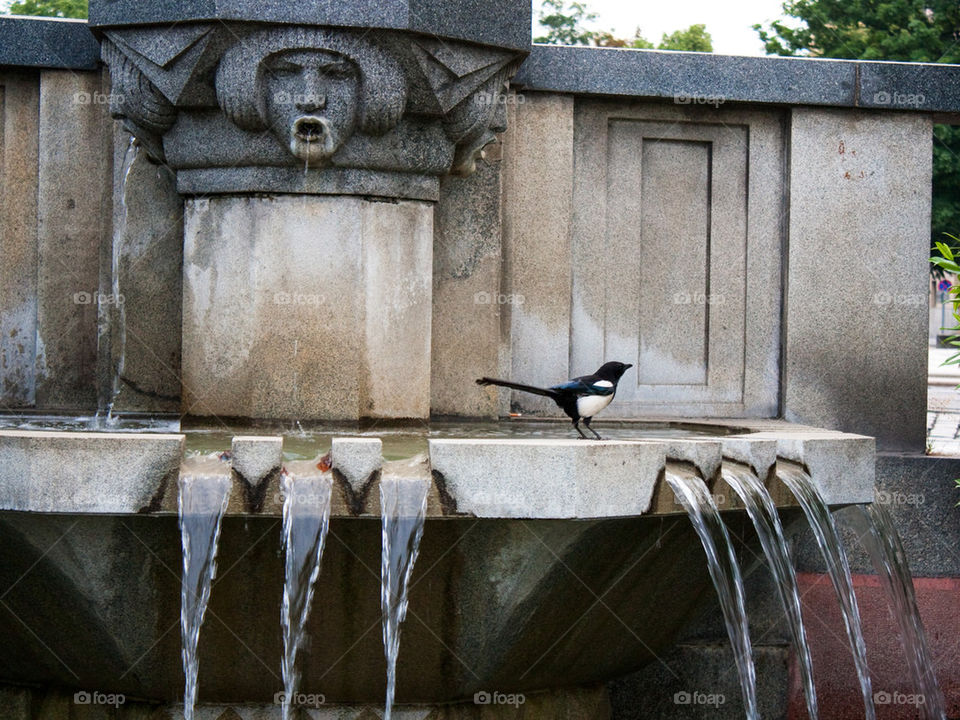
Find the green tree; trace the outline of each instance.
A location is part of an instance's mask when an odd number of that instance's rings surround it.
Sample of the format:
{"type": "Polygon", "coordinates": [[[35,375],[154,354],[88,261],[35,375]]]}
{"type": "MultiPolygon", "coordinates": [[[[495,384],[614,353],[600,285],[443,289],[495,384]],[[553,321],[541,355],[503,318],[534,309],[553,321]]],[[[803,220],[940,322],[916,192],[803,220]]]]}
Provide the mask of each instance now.
{"type": "Polygon", "coordinates": [[[67,18],[88,18],[88,0],[23,0],[9,4],[8,12],[15,15],[45,16],[67,18]]]}
{"type": "Polygon", "coordinates": [[[657,49],[666,50],[675,50],[705,52],[713,52],[712,39],[704,24],[695,24],[684,30],[678,30],[668,35],[664,33],[657,49]]]}
{"type": "MultiPolygon", "coordinates": [[[[776,21],[767,28],[755,25],[768,53],[787,56],[802,55],[831,58],[956,63],[960,62],[960,2],[948,0],[794,0],[783,3],[784,13],[802,22],[798,25],[776,21]]],[[[933,174],[933,201],[931,231],[931,245],[960,227],[960,127],[936,125],[934,131],[933,174]]]]}
{"type": "Polygon", "coordinates": [[[547,34],[539,37],[534,38],[534,42],[561,45],[590,45],[594,40],[598,32],[584,28],[584,23],[591,22],[597,18],[596,13],[587,12],[585,3],[574,1],[568,7],[565,0],[543,0],[538,18],[540,25],[547,29],[547,34]]]}

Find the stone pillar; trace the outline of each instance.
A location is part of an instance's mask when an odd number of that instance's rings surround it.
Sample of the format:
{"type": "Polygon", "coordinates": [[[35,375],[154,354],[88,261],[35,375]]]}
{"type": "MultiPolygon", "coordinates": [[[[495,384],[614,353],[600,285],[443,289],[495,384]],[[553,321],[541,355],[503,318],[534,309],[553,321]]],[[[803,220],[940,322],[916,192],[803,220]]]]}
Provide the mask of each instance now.
{"type": "Polygon", "coordinates": [[[378,28],[325,27],[321,11],[310,15],[310,24],[263,25],[266,18],[195,19],[173,26],[151,24],[146,2],[143,17],[119,19],[100,5],[90,11],[113,79],[112,109],[150,154],[176,171],[178,191],[186,197],[183,279],[182,411],[187,415],[294,419],[427,418],[430,412],[433,210],[443,174],[472,174],[477,156],[505,127],[503,93],[529,46],[528,40],[490,44],[494,17],[431,37],[392,22],[378,28]]]}

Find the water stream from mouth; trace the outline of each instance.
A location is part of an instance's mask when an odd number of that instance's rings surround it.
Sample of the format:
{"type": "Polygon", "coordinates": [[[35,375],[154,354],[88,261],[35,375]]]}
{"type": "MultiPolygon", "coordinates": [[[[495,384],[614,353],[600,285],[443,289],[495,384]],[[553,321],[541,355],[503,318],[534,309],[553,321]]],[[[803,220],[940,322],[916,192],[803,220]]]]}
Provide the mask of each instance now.
{"type": "Polygon", "coordinates": [[[798,661],[809,716],[811,720],[818,719],[818,706],[812,670],[812,660],[803,625],[796,574],[790,559],[781,522],[774,503],[767,489],[750,468],[735,463],[723,462],[722,477],[742,501],[757,533],[775,583],[785,615],[798,661]]]}
{"type": "Polygon", "coordinates": [[[705,483],[701,478],[691,473],[687,474],[668,466],[665,478],[689,517],[705,551],[710,576],[716,590],[735,658],[747,720],[759,720],[756,692],[756,676],[745,606],[742,576],[727,529],[705,483]]]}
{"type": "Polygon", "coordinates": [[[332,482],[329,475],[303,476],[290,475],[285,472],[280,480],[284,499],[283,508],[283,544],[285,555],[285,573],[281,619],[284,648],[281,664],[284,687],[282,714],[283,720],[293,720],[300,676],[295,662],[305,637],[305,626],[310,612],[315,584],[320,572],[322,556],[329,523],[332,482]]]}
{"type": "Polygon", "coordinates": [[[799,466],[784,462],[777,462],[777,475],[785,484],[800,504],[812,530],[838,599],[857,672],[867,720],[877,720],[859,610],[854,592],[848,560],[831,513],[820,491],[808,473],[799,466]]]}
{"type": "Polygon", "coordinates": [[[178,509],[183,555],[183,568],[181,592],[181,622],[182,656],[185,679],[184,704],[184,720],[193,720],[196,699],[199,662],[197,651],[200,631],[209,599],[212,582],[216,574],[216,559],[222,519],[227,506],[231,485],[231,477],[226,474],[193,474],[180,476],[178,509]]]}
{"type": "Polygon", "coordinates": [[[381,481],[380,492],[382,515],[381,602],[384,647],[387,664],[387,683],[384,720],[390,720],[396,687],[396,666],[399,653],[400,627],[406,616],[408,605],[408,588],[424,527],[424,520],[430,483],[418,477],[384,474],[381,481]]]}
{"type": "Polygon", "coordinates": [[[111,294],[105,298],[102,293],[98,293],[98,315],[101,319],[100,329],[110,335],[111,383],[109,398],[101,398],[101,406],[98,410],[97,419],[103,418],[107,427],[112,429],[117,423],[117,418],[114,414],[114,407],[120,393],[126,353],[126,311],[121,292],[121,266],[128,226],[127,186],[131,172],[140,154],[141,145],[136,138],[131,137],[123,160],[120,197],[121,213],[119,225],[114,231],[111,253],[111,294]]]}

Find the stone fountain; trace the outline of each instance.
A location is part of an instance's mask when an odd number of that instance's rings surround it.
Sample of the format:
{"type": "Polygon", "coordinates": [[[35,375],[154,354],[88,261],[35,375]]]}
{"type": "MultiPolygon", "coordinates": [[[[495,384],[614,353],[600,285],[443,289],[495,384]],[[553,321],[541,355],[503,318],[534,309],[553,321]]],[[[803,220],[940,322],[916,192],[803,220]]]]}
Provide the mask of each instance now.
{"type": "Polygon", "coordinates": [[[218,719],[279,717],[282,466],[331,453],[331,521],[301,662],[301,690],[316,701],[311,717],[368,717],[385,693],[379,623],[380,493],[383,477],[415,478],[429,484],[424,535],[411,585],[398,671],[397,702],[416,718],[515,717],[515,707],[483,700],[521,695],[535,717],[610,718],[609,680],[654,667],[713,598],[700,544],[663,477],[685,473],[705,481],[744,552],[759,552],[740,504],[721,478],[732,463],[759,477],[787,520],[801,515],[777,468],[803,467],[833,507],[872,502],[879,451],[922,450],[925,307],[909,299],[925,291],[932,119],[959,112],[960,98],[936,91],[957,68],[531,46],[529,5],[513,1],[276,4],[91,0],[90,23],[0,18],[0,36],[22,39],[0,51],[3,106],[0,301],[4,418],[0,441],[0,600],[6,611],[0,674],[14,717],[77,717],[77,696],[125,698],[120,716],[180,717],[183,686],[178,627],[180,573],[177,480],[202,453],[223,452],[231,486],[200,651],[199,709],[218,719]],[[548,385],[614,358],[635,363],[611,406],[605,442],[576,441],[540,400],[475,386],[483,374],[548,385]],[[870,98],[911,83],[928,93],[925,107],[899,107],[870,98]],[[868,240],[881,263],[865,278],[853,238],[868,240]],[[902,348],[895,358],[872,338],[875,332],[902,348]]]}

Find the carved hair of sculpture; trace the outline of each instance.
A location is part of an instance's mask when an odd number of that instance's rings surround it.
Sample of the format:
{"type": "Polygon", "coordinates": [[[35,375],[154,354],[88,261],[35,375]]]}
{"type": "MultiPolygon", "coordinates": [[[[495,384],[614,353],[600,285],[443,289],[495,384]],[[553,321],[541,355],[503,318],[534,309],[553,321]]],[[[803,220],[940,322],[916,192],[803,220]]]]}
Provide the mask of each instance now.
{"type": "Polygon", "coordinates": [[[406,104],[406,79],[399,64],[387,49],[369,38],[356,36],[350,32],[311,28],[267,29],[252,33],[226,52],[218,67],[216,81],[218,102],[229,119],[242,129],[250,131],[270,130],[293,154],[309,166],[323,166],[357,129],[364,134],[379,135],[391,130],[399,121],[406,104]]]}

